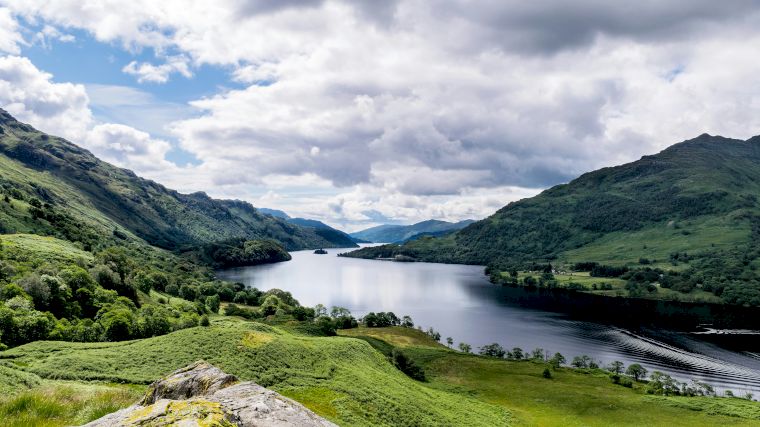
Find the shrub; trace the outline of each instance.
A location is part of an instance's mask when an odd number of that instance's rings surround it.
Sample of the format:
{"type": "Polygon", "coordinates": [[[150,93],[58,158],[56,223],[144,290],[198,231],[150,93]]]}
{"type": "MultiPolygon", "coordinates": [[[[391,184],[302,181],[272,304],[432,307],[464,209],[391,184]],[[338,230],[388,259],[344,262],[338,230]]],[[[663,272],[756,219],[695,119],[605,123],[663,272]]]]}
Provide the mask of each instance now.
{"type": "Polygon", "coordinates": [[[424,369],[419,366],[410,358],[397,348],[392,349],[391,358],[395,367],[411,378],[420,381],[425,381],[426,377],[424,369]]]}

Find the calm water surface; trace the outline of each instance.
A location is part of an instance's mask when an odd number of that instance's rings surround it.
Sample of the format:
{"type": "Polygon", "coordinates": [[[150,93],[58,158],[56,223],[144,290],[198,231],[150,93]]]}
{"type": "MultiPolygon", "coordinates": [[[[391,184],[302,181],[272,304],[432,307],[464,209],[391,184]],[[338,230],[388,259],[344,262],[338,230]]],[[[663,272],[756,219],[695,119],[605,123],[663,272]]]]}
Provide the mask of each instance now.
{"type": "Polygon", "coordinates": [[[707,382],[719,389],[730,389],[737,393],[751,392],[760,397],[760,357],[755,346],[760,346],[760,335],[744,337],[728,346],[707,341],[703,335],[663,330],[659,328],[631,328],[574,319],[562,313],[535,308],[535,294],[523,289],[496,286],[488,282],[482,267],[425,263],[402,263],[336,257],[340,249],[329,249],[327,255],[317,255],[309,251],[293,252],[291,262],[219,271],[218,276],[226,280],[237,281],[265,290],[279,288],[291,292],[303,305],[312,306],[319,304],[347,307],[358,317],[370,311],[392,311],[398,315],[411,315],[417,325],[434,327],[444,338],[450,336],[457,342],[466,342],[476,347],[496,341],[507,348],[518,347],[527,350],[540,347],[550,352],[561,352],[569,361],[573,356],[586,354],[606,364],[614,360],[644,365],[649,371],[658,370],[668,373],[682,381],[696,379],[707,382]]]}

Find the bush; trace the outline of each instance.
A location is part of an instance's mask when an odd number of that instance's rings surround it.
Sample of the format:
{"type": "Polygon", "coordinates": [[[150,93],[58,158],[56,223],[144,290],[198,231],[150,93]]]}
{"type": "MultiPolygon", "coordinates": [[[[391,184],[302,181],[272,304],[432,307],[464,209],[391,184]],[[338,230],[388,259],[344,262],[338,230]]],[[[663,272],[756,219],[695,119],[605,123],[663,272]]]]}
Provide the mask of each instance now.
{"type": "Polygon", "coordinates": [[[173,296],[179,296],[179,290],[180,288],[175,284],[170,284],[165,287],[166,294],[167,293],[173,296]]]}
{"type": "Polygon", "coordinates": [[[425,371],[399,349],[394,348],[392,351],[391,356],[392,361],[395,367],[411,378],[415,380],[424,382],[426,379],[425,371]]]}
{"type": "Polygon", "coordinates": [[[549,368],[544,368],[542,375],[543,377],[547,379],[551,379],[552,377],[551,370],[550,372],[549,368]]]}
{"type": "Polygon", "coordinates": [[[200,326],[206,327],[210,326],[210,321],[208,316],[206,315],[202,315],[200,321],[200,326]]]}
{"type": "Polygon", "coordinates": [[[219,312],[220,304],[220,299],[218,295],[214,295],[212,296],[207,296],[205,299],[205,304],[208,308],[210,312],[215,314],[219,312]]]}

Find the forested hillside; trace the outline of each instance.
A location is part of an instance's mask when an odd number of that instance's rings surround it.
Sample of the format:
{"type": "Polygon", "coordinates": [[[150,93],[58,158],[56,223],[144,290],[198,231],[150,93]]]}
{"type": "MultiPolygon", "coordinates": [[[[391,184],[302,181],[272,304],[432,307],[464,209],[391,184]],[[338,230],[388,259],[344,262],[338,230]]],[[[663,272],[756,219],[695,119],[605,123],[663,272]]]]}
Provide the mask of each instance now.
{"type": "Polygon", "coordinates": [[[364,249],[348,255],[373,258],[405,255],[419,260],[492,265],[504,269],[519,268],[531,263],[553,263],[555,267],[594,262],[630,268],[658,268],[679,275],[674,281],[683,284],[684,291],[702,287],[734,303],[760,305],[760,283],[757,275],[760,234],[760,136],[745,141],[701,134],[697,138],[674,145],[659,153],[622,166],[605,168],[585,174],[569,183],[553,187],[535,197],[511,203],[486,219],[479,221],[452,235],[441,238],[424,238],[401,246],[395,245],[364,249]]]}

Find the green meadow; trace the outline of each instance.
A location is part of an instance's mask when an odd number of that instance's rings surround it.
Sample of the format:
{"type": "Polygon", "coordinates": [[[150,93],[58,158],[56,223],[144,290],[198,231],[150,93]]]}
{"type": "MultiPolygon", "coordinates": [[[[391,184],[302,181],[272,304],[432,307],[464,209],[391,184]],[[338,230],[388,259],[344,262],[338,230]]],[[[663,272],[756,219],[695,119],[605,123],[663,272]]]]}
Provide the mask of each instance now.
{"type": "Polygon", "coordinates": [[[114,343],[75,343],[39,341],[0,352],[0,369],[7,380],[5,397],[0,400],[0,414],[18,421],[14,425],[61,426],[85,422],[135,402],[147,383],[201,358],[244,380],[253,380],[300,402],[317,413],[341,425],[465,425],[482,426],[505,425],[566,425],[570,426],[643,425],[699,426],[704,425],[760,425],[760,403],[734,398],[653,396],[645,393],[645,383],[635,383],[632,389],[613,384],[606,372],[599,370],[579,370],[561,367],[552,371],[551,379],[544,378],[545,363],[496,359],[456,352],[430,339],[425,333],[406,327],[341,329],[340,336],[326,337],[299,333],[299,322],[284,320],[272,324],[219,316],[213,318],[211,326],[185,329],[158,337],[114,343]],[[405,354],[426,371],[426,382],[414,381],[393,366],[386,355],[395,348],[405,354]]]}

